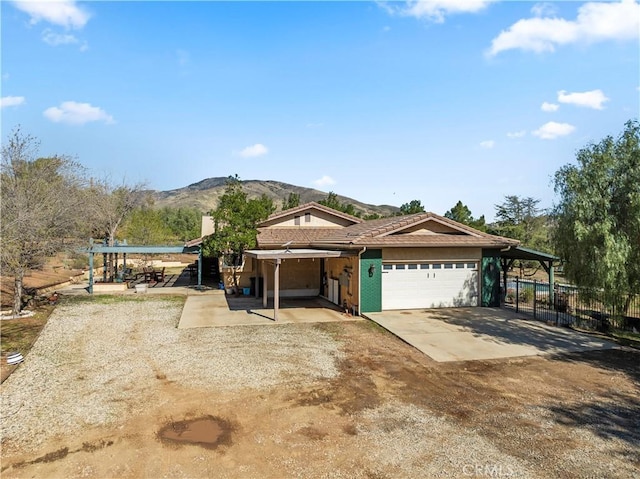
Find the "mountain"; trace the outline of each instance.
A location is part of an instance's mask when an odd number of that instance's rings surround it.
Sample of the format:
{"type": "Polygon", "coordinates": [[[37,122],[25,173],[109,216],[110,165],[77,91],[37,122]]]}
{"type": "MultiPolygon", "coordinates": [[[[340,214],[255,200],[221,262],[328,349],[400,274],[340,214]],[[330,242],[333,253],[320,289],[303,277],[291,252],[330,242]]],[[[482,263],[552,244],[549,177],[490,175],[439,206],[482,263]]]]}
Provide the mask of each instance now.
{"type": "MultiPolygon", "coordinates": [[[[195,207],[206,213],[216,208],[220,197],[224,192],[227,177],[217,177],[205,179],[182,188],[166,191],[151,191],[156,207],[195,207]]],[[[278,210],[282,209],[282,204],[288,197],[291,192],[299,195],[301,204],[313,201],[325,200],[329,193],[276,181],[250,180],[241,181],[244,190],[250,199],[259,197],[263,194],[272,199],[278,210]]],[[[342,203],[353,204],[356,211],[360,212],[364,215],[376,213],[382,216],[389,216],[399,212],[399,207],[387,205],[372,205],[360,202],[351,198],[338,195],[338,200],[342,203]]]]}

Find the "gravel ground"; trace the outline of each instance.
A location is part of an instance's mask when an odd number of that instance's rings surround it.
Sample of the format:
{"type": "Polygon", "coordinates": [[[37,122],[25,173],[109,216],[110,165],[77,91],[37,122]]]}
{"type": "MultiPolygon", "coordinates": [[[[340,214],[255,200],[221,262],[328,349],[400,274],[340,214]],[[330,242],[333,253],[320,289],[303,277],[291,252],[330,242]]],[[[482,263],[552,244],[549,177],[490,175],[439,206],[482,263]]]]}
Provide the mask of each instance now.
{"type": "Polygon", "coordinates": [[[63,302],[55,310],[24,363],[0,386],[3,477],[257,477],[343,478],[488,477],[639,477],[640,453],[637,428],[638,382],[619,366],[636,360],[617,351],[622,361],[615,366],[605,364],[605,356],[592,355],[592,362],[533,359],[439,365],[390,335],[366,323],[296,324],[177,330],[182,300],[152,296],[63,302]],[[165,413],[178,419],[212,413],[236,423],[231,444],[214,451],[192,446],[172,449],[159,442],[154,434],[163,424],[165,413]]]}
{"type": "Polygon", "coordinates": [[[135,415],[163,399],[151,394],[160,376],[180,386],[212,392],[245,388],[261,389],[280,385],[309,383],[322,378],[328,379],[337,376],[336,359],[340,357],[338,345],[328,334],[308,328],[301,334],[297,326],[205,328],[182,330],[176,329],[182,309],[182,303],[158,299],[114,301],[106,304],[83,301],[57,307],[24,363],[2,384],[2,419],[1,430],[3,443],[29,450],[37,447],[49,437],[71,433],[87,426],[108,425],[123,421],[123,417],[135,415]]]}

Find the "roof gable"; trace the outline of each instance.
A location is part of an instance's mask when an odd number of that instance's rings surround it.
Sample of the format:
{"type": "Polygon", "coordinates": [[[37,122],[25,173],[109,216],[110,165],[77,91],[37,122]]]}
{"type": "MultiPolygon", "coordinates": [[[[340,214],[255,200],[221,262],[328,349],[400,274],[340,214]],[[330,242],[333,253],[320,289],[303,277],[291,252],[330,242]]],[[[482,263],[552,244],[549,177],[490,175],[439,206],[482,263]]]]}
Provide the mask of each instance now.
{"type": "Polygon", "coordinates": [[[338,211],[315,202],[311,202],[281,212],[275,213],[270,216],[258,225],[259,228],[288,227],[310,227],[314,228],[323,227],[328,227],[341,228],[346,227],[363,222],[363,220],[354,216],[338,211]],[[300,221],[296,221],[296,217],[300,218],[300,221]]]}
{"type": "Polygon", "coordinates": [[[367,221],[344,228],[338,229],[318,240],[318,244],[343,244],[381,246],[461,246],[466,245],[487,247],[519,244],[516,240],[488,234],[441,216],[428,212],[406,215],[367,221]]]}
{"type": "Polygon", "coordinates": [[[426,234],[431,235],[435,234],[458,235],[469,235],[477,237],[482,236],[481,232],[446,218],[431,213],[427,213],[428,217],[416,217],[414,222],[406,226],[401,224],[396,230],[379,235],[377,236],[396,235],[422,235],[426,234]]]}

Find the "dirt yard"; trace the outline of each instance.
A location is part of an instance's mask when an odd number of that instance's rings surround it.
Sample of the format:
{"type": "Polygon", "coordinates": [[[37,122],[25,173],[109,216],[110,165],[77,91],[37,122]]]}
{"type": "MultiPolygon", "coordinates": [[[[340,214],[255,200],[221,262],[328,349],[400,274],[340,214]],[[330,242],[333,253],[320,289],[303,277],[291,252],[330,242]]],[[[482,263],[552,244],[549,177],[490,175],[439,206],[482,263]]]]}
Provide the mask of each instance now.
{"type": "Polygon", "coordinates": [[[2,400],[2,477],[120,477],[316,478],[477,477],[640,477],[640,353],[628,349],[553,357],[453,363],[436,363],[370,322],[284,325],[176,330],[181,308],[180,300],[151,298],[98,302],[65,302],[57,307],[27,360],[0,388],[2,400]]]}

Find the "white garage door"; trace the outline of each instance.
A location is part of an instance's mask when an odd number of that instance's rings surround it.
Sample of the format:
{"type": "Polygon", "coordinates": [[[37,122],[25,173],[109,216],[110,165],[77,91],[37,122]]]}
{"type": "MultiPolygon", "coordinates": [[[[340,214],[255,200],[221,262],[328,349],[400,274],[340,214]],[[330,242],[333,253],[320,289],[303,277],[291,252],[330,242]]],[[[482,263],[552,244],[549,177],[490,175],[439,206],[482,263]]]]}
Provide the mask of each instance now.
{"type": "Polygon", "coordinates": [[[383,263],[382,280],[382,310],[471,306],[478,306],[478,262],[434,262],[430,263],[383,263]]]}

